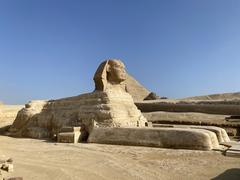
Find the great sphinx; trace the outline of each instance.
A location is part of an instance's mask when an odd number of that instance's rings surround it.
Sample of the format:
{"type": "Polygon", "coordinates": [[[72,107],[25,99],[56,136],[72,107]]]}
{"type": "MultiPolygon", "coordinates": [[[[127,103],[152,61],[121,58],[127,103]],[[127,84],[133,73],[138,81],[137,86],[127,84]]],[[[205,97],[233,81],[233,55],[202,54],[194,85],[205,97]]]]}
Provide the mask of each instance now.
{"type": "Polygon", "coordinates": [[[86,141],[90,143],[99,143],[114,144],[131,145],[150,146],[168,148],[179,148],[205,150],[218,149],[220,143],[228,142],[229,138],[225,130],[221,128],[209,126],[210,127],[194,126],[183,126],[179,127],[171,126],[154,128],[149,126],[149,124],[135,104],[131,95],[127,92],[126,81],[126,73],[124,64],[119,60],[109,59],[100,64],[94,76],[95,88],[94,92],[83,94],[78,96],[48,101],[33,101],[25,105],[24,109],[20,110],[14,122],[9,131],[11,135],[20,137],[43,138],[52,138],[57,136],[59,142],[66,142],[64,138],[70,135],[65,130],[69,128],[77,127],[78,135],[74,137],[73,142],[86,141]]]}
{"type": "Polygon", "coordinates": [[[42,138],[51,138],[57,134],[63,126],[80,126],[89,133],[95,127],[144,127],[147,121],[135,105],[133,99],[127,91],[125,82],[126,78],[126,73],[124,64],[120,60],[110,59],[101,63],[94,76],[95,88],[94,92],[83,94],[78,96],[48,101],[33,101],[25,105],[25,107],[18,114],[12,126],[9,131],[12,135],[23,137],[42,138]]]}

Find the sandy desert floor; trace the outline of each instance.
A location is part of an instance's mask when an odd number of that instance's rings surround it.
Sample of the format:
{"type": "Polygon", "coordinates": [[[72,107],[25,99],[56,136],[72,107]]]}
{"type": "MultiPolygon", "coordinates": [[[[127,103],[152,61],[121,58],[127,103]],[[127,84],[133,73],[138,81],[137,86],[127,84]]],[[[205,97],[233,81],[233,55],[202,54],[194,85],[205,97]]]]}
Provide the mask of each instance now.
{"type": "Polygon", "coordinates": [[[227,157],[216,151],[203,151],[181,150],[166,149],[145,147],[122,146],[114,145],[88,144],[61,144],[42,140],[18,138],[18,139],[5,136],[0,136],[0,158],[12,157],[14,161],[14,173],[3,174],[6,176],[21,176],[25,180],[87,180],[108,180],[119,179],[123,180],[142,179],[146,180],[157,179],[167,180],[172,179],[189,179],[193,180],[200,179],[217,179],[215,180],[225,179],[229,180],[233,179],[240,180],[240,158],[227,157]]]}

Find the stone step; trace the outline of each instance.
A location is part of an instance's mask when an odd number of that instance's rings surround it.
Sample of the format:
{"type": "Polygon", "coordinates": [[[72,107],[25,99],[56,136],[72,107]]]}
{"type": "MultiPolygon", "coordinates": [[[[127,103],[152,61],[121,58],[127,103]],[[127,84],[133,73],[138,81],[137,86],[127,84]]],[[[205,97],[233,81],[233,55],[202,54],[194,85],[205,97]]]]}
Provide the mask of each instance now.
{"type": "Polygon", "coordinates": [[[81,127],[76,127],[66,126],[61,128],[60,132],[80,132],[81,127]]]}
{"type": "Polygon", "coordinates": [[[79,141],[80,133],[81,135],[80,131],[78,132],[62,132],[58,134],[58,136],[57,141],[61,143],[78,143],[79,141]]]}
{"type": "Polygon", "coordinates": [[[198,150],[207,150],[218,149],[219,145],[218,140],[216,134],[210,131],[203,129],[181,128],[94,128],[90,134],[88,140],[89,144],[90,143],[115,144],[141,146],[147,146],[165,148],[187,149],[198,150]]]}

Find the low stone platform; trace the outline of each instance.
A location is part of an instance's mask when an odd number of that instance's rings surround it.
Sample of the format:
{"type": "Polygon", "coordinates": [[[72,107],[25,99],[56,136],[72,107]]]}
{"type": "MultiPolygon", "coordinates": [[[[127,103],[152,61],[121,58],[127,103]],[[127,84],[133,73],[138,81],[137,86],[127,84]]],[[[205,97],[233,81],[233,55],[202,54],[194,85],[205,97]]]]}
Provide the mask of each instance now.
{"type": "Polygon", "coordinates": [[[126,145],[147,146],[165,148],[185,149],[204,150],[210,150],[219,148],[219,142],[217,137],[215,133],[211,131],[202,129],[180,128],[94,128],[90,135],[87,142],[92,143],[113,144],[126,145]]]}
{"type": "Polygon", "coordinates": [[[225,153],[226,156],[233,157],[239,157],[240,159],[240,151],[237,151],[227,150],[225,153]]]}
{"type": "Polygon", "coordinates": [[[228,147],[230,148],[226,150],[225,155],[231,157],[239,157],[240,159],[240,142],[236,142],[230,147],[228,147]]]}
{"type": "Polygon", "coordinates": [[[186,125],[181,125],[165,124],[154,124],[153,127],[162,127],[163,129],[163,127],[167,128],[165,127],[172,128],[184,128],[199,129],[203,129],[214,132],[216,135],[220,144],[221,143],[229,142],[230,140],[225,129],[219,127],[213,126],[202,126],[186,125]]]}

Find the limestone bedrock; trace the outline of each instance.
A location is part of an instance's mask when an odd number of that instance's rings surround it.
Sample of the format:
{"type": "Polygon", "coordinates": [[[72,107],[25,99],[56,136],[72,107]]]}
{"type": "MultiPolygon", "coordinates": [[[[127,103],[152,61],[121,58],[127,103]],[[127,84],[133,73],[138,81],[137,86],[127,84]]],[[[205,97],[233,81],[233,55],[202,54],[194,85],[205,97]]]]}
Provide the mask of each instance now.
{"type": "Polygon", "coordinates": [[[11,135],[36,138],[50,138],[57,134],[63,126],[82,126],[89,134],[94,127],[144,127],[147,121],[135,105],[132,96],[127,92],[126,83],[125,84],[127,75],[124,64],[120,60],[110,59],[100,64],[94,76],[95,90],[91,93],[84,94],[77,96],[57,100],[43,101],[33,101],[27,104],[18,114],[12,126],[9,131],[11,135]]]}

